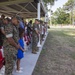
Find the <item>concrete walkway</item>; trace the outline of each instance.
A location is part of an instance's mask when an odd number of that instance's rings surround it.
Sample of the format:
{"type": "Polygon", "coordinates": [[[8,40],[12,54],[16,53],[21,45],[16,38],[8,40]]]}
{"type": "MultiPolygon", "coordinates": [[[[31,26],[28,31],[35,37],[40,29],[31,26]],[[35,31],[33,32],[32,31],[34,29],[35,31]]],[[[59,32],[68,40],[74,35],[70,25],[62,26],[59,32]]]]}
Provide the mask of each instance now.
{"type": "MultiPolygon", "coordinates": [[[[40,49],[39,47],[39,52],[36,53],[38,54],[33,54],[32,55],[31,50],[27,50],[29,51],[25,52],[24,57],[21,62],[21,67],[23,68],[22,72],[23,70],[23,73],[16,73],[16,70],[14,68],[13,75],[32,75],[32,73],[34,69],[40,54],[43,46],[44,44],[48,33],[47,32],[45,39],[42,43],[42,47],[40,49]]],[[[0,75],[4,75],[5,74],[0,74],[0,75]]]]}

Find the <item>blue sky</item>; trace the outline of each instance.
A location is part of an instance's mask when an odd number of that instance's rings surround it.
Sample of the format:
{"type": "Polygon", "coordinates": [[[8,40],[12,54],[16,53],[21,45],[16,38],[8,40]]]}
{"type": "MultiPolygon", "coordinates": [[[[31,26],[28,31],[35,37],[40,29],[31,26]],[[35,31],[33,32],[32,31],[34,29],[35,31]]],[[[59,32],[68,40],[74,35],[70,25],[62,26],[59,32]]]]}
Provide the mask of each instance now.
{"type": "Polygon", "coordinates": [[[52,6],[52,10],[55,11],[57,8],[62,7],[63,7],[63,5],[69,0],[59,0],[55,2],[54,6],[52,6]]]}

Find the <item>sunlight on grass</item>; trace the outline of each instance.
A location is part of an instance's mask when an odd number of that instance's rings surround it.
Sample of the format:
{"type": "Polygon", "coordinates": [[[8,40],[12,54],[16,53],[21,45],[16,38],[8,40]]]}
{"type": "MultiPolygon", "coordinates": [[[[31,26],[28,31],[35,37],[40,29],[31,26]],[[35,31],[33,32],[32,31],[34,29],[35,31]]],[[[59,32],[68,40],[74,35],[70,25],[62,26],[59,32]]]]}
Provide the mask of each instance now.
{"type": "Polygon", "coordinates": [[[64,33],[70,36],[75,36],[75,33],[69,32],[71,33],[64,33]]]}
{"type": "MultiPolygon", "coordinates": [[[[53,32],[61,35],[64,36],[75,36],[75,28],[53,28],[49,29],[49,32],[53,32]]],[[[75,37],[74,37],[74,38],[75,38],[75,37]]]]}

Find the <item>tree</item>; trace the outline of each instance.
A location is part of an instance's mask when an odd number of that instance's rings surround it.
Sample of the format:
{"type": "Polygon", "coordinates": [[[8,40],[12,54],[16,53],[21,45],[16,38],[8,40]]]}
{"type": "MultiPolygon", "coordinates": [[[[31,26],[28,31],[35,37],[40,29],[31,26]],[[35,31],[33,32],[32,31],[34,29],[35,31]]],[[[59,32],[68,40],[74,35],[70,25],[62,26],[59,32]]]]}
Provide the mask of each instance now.
{"type": "Polygon", "coordinates": [[[64,8],[65,10],[70,11],[70,24],[73,24],[74,22],[74,11],[75,1],[73,0],[69,0],[67,1],[69,2],[65,3],[64,8]]]}
{"type": "Polygon", "coordinates": [[[54,5],[54,2],[58,0],[42,0],[46,3],[44,4],[49,4],[54,5]]]}
{"type": "Polygon", "coordinates": [[[68,10],[73,8],[75,4],[75,1],[73,0],[68,0],[68,2],[66,2],[64,6],[67,7],[64,9],[68,9],[68,10]]]}
{"type": "Polygon", "coordinates": [[[70,14],[69,16],[69,13],[66,13],[63,8],[61,8],[59,7],[53,14],[52,19],[52,23],[57,24],[69,24],[70,23],[69,18],[70,14]]]}
{"type": "Polygon", "coordinates": [[[52,11],[51,8],[54,4],[55,1],[58,1],[56,0],[43,0],[46,6],[46,7],[49,6],[50,6],[50,9],[47,8],[47,10],[50,12],[50,26],[52,24],[51,21],[51,15],[52,11]]]}

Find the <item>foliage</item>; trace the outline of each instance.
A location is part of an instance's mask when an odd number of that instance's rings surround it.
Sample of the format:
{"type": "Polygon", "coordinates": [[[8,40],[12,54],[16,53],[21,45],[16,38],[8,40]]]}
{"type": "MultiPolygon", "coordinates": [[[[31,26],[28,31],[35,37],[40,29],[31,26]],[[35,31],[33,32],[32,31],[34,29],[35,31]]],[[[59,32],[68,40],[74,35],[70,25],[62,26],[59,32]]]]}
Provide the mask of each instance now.
{"type": "Polygon", "coordinates": [[[49,4],[49,2],[52,6],[54,4],[55,0],[42,0],[46,3],[44,4],[49,4]]]}
{"type": "Polygon", "coordinates": [[[59,7],[53,14],[52,19],[52,23],[55,24],[69,24],[70,22],[69,17],[71,16],[69,14],[64,11],[64,9],[59,7]]]}
{"type": "Polygon", "coordinates": [[[64,8],[58,8],[53,14],[52,19],[52,23],[55,24],[73,24],[73,18],[75,22],[75,12],[74,14],[75,10],[73,9],[75,5],[75,4],[74,0],[68,0],[68,2],[66,2],[64,6],[62,7],[64,8]],[[66,10],[69,11],[71,11],[67,13],[66,10]]]}
{"type": "Polygon", "coordinates": [[[67,4],[66,2],[64,6],[69,6],[69,7],[74,5],[74,0],[68,0],[67,4]]]}
{"type": "Polygon", "coordinates": [[[47,10],[48,11],[52,10],[47,8],[49,7],[47,7],[48,5],[53,6],[55,1],[57,0],[43,0],[47,10]]]}
{"type": "Polygon", "coordinates": [[[75,4],[74,0],[67,0],[69,1],[65,3],[64,8],[65,10],[72,11],[75,5],[75,4]]]}
{"type": "Polygon", "coordinates": [[[75,16],[74,11],[75,13],[74,8],[75,4],[75,0],[69,0],[67,1],[69,2],[65,3],[64,8],[65,10],[70,11],[70,22],[72,25],[74,20],[75,22],[75,16]]]}

